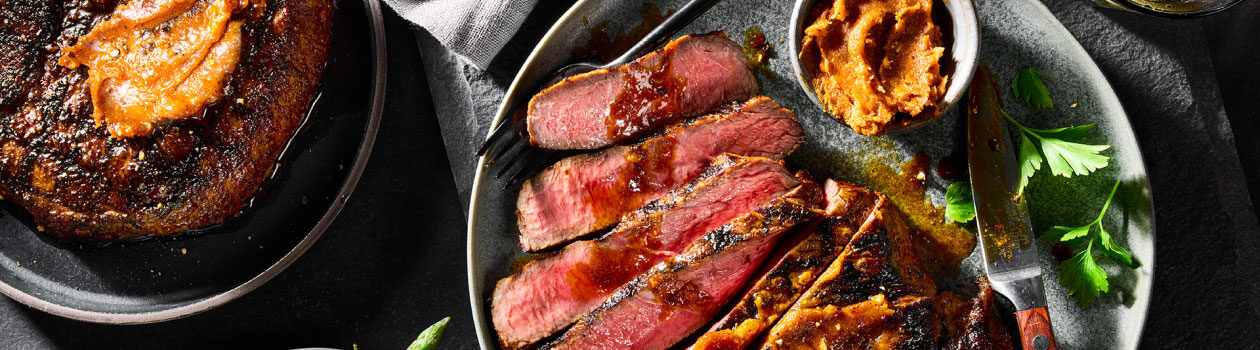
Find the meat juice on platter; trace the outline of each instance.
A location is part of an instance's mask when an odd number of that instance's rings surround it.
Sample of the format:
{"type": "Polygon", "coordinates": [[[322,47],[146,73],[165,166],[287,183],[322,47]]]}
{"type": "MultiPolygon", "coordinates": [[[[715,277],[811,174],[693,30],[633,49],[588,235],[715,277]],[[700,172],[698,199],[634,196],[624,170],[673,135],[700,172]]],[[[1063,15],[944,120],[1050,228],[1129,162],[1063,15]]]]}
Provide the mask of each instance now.
{"type": "Polygon", "coordinates": [[[302,121],[316,92],[328,53],[333,4],[328,1],[263,0],[130,1],[63,1],[13,0],[4,3],[5,21],[0,24],[0,80],[3,84],[0,109],[0,195],[28,211],[41,231],[68,243],[101,243],[152,235],[165,235],[216,225],[248,208],[250,200],[274,170],[278,157],[302,121]]]}
{"type": "MultiPolygon", "coordinates": [[[[521,246],[524,251],[545,253],[497,283],[491,299],[491,316],[501,346],[510,349],[658,349],[688,347],[697,349],[792,348],[1011,348],[1010,336],[997,320],[987,282],[978,279],[979,294],[971,299],[937,288],[938,271],[957,271],[959,261],[974,249],[974,240],[952,240],[907,223],[894,201],[875,190],[833,179],[821,186],[804,171],[792,172],[782,162],[805,138],[794,115],[766,96],[747,99],[758,92],[747,56],[722,32],[681,37],[629,65],[577,75],[542,91],[531,100],[528,132],[534,145],[546,148],[596,150],[562,160],[524,183],[516,203],[521,246]]],[[[908,119],[937,104],[945,77],[907,83],[927,90],[874,96],[885,107],[853,111],[902,113],[906,102],[919,107],[908,119]]],[[[906,16],[917,24],[893,41],[918,45],[909,70],[932,71],[932,56],[939,60],[939,31],[925,18],[906,16]]],[[[854,130],[880,133],[892,118],[854,130]]],[[[877,9],[896,12],[908,5],[892,1],[877,9]]],[[[849,111],[852,118],[879,118],[849,111]]]]}

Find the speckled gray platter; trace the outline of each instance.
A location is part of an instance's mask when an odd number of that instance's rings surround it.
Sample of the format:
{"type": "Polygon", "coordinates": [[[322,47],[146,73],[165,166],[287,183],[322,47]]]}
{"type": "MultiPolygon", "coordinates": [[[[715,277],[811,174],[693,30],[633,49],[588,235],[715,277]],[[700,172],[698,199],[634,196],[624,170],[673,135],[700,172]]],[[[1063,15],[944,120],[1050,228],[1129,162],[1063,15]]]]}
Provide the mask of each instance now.
{"type": "MultiPolygon", "coordinates": [[[[1056,282],[1057,266],[1043,242],[1042,256],[1049,307],[1059,345],[1066,349],[1136,349],[1149,302],[1154,263],[1154,230],[1151,195],[1141,154],[1128,119],[1110,85],[1087,54],[1045,7],[1035,0],[979,0],[975,5],[981,25],[981,56],[1003,84],[1006,101],[1015,101],[1005,86],[1019,68],[1033,66],[1045,74],[1056,105],[1049,111],[1032,112],[1015,103],[1007,103],[1007,111],[1029,127],[1046,128],[1093,123],[1098,125],[1085,142],[1110,144],[1111,165],[1086,177],[1058,178],[1043,168],[1031,182],[1028,194],[1034,230],[1041,233],[1053,225],[1083,225],[1093,219],[1116,178],[1123,181],[1104,224],[1142,265],[1136,269],[1127,269],[1098,259],[1111,278],[1111,290],[1082,311],[1056,282]]],[[[809,141],[787,161],[789,166],[804,168],[819,177],[837,177],[860,183],[870,183],[861,170],[841,167],[841,160],[876,156],[893,163],[910,159],[915,153],[924,153],[935,162],[964,147],[965,128],[957,106],[931,125],[898,135],[867,138],[834,121],[810,101],[794,79],[786,44],[793,0],[724,0],[682,32],[697,33],[723,29],[737,40],[750,25],[760,27],[777,50],[768,63],[777,80],[758,75],[763,93],[799,115],[809,141]]],[[[474,185],[469,221],[468,258],[469,288],[478,335],[483,349],[497,348],[489,311],[489,299],[496,281],[507,276],[513,261],[523,254],[517,246],[514,205],[518,188],[503,189],[504,183],[487,174],[483,158],[474,185]]],[[[612,1],[585,0],[579,2],[554,25],[529,58],[509,90],[503,106],[512,106],[531,97],[540,81],[572,59],[572,48],[585,46],[589,38],[587,26],[608,19],[607,31],[627,30],[640,24],[644,0],[612,1]]],[[[960,278],[942,283],[946,288],[966,291],[973,276],[984,272],[977,252],[964,261],[960,278]]],[[[943,204],[944,189],[950,182],[930,170],[926,180],[928,194],[937,205],[943,204]]],[[[666,10],[680,7],[684,0],[647,0],[666,10]]]]}

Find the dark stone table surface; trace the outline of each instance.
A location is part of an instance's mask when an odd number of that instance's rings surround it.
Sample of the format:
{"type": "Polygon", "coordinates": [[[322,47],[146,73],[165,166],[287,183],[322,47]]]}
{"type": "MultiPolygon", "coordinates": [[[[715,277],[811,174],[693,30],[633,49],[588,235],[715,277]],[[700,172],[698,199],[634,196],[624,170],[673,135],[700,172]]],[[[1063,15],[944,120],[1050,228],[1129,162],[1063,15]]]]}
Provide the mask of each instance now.
{"type": "MultiPolygon", "coordinates": [[[[358,189],[335,224],[312,249],[280,276],[243,298],[202,314],[160,324],[116,326],[83,323],[45,314],[4,298],[0,303],[0,349],[68,348],[282,348],[321,347],[375,349],[403,349],[421,329],[443,317],[453,317],[441,349],[476,349],[466,283],[464,248],[466,223],[460,192],[452,172],[414,34],[403,20],[390,13],[388,20],[390,61],[387,106],[376,148],[358,189]]],[[[1090,53],[1114,86],[1133,122],[1147,161],[1156,201],[1157,252],[1153,299],[1144,330],[1142,348],[1255,348],[1260,335],[1260,254],[1252,199],[1260,192],[1260,75],[1252,65],[1260,61],[1260,3],[1250,0],[1224,14],[1196,20],[1173,21],[1096,8],[1087,0],[1045,1],[1090,53]],[[1127,51],[1124,43],[1135,41],[1156,49],[1179,66],[1168,70],[1140,66],[1142,52],[1127,51]],[[1180,132],[1179,122],[1199,125],[1213,132],[1200,133],[1180,132]],[[1100,14],[1107,19],[1110,30],[1083,18],[1100,14]],[[1170,74],[1183,83],[1170,91],[1161,78],[1170,74]],[[1180,114],[1181,121],[1146,116],[1180,114]],[[1204,158],[1225,166],[1204,169],[1204,158]]],[[[541,1],[527,23],[552,23],[572,1],[541,1]]],[[[537,29],[521,33],[506,50],[528,50],[543,32],[537,29]]],[[[524,58],[499,58],[494,64],[513,65],[504,70],[514,72],[524,58]]],[[[511,81],[511,75],[494,78],[511,81]]]]}

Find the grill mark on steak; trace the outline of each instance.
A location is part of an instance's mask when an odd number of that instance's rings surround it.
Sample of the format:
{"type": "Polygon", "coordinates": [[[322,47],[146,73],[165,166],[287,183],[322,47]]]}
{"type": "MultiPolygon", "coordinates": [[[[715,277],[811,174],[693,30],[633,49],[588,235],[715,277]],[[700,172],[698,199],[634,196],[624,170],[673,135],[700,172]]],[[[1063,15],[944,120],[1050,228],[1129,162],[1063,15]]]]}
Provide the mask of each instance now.
{"type": "Polygon", "coordinates": [[[327,56],[332,6],[327,0],[270,0],[265,12],[243,14],[245,42],[240,64],[231,76],[224,102],[210,107],[203,115],[164,125],[152,137],[114,139],[90,118],[92,107],[86,83],[86,69],[68,70],[56,64],[59,47],[69,46],[112,12],[114,3],[92,0],[52,1],[0,0],[4,18],[21,18],[0,23],[0,51],[37,62],[33,71],[10,61],[0,65],[0,83],[4,91],[0,115],[0,195],[28,210],[39,228],[61,241],[81,243],[105,242],[153,234],[169,234],[218,224],[242,211],[273,170],[278,157],[303,118],[315,94],[327,56]],[[39,23],[40,35],[30,34],[32,23],[39,23]]]}
{"type": "Polygon", "coordinates": [[[939,314],[935,310],[936,287],[914,255],[909,229],[898,212],[881,194],[874,211],[842,253],[771,329],[760,349],[783,349],[816,348],[824,345],[830,348],[879,348],[911,349],[935,349],[940,332],[939,314]]]}
{"type": "Polygon", "coordinates": [[[727,153],[738,155],[783,159],[804,141],[805,135],[794,114],[767,97],[759,96],[726,110],[674,128],[662,134],[635,145],[614,147],[597,153],[578,155],[564,159],[524,183],[517,201],[517,213],[521,248],[528,252],[539,251],[614,225],[622,215],[663,195],[671,189],[701,173],[714,157],[727,153]]]}
{"type": "Polygon", "coordinates": [[[619,287],[659,262],[675,254],[707,232],[787,192],[800,183],[779,162],[765,158],[745,158],[725,155],[718,158],[701,176],[655,201],[625,216],[622,223],[604,237],[597,240],[575,242],[554,255],[531,262],[519,272],[498,282],[492,297],[492,318],[502,345],[510,349],[526,347],[570,324],[582,315],[594,309],[619,287]]]}
{"type": "Polygon", "coordinates": [[[771,255],[777,262],[768,268],[743,295],[725,316],[712,325],[709,330],[697,339],[690,349],[743,349],[762,336],[813,282],[817,277],[841,252],[852,236],[869,217],[878,198],[876,194],[868,189],[851,183],[828,180],[825,185],[827,208],[821,217],[798,229],[792,237],[781,244],[781,251],[771,255]]]}
{"type": "Polygon", "coordinates": [[[790,192],[706,234],[683,250],[617,290],[613,296],[545,348],[555,349],[667,349],[702,327],[742,288],[784,233],[797,224],[815,217],[821,210],[821,191],[815,183],[805,180],[790,192]]]}
{"type": "Polygon", "coordinates": [[[667,43],[664,47],[628,64],[610,69],[600,69],[568,78],[542,91],[533,97],[528,105],[527,127],[532,145],[552,149],[596,149],[633,140],[661,129],[683,118],[707,112],[728,101],[748,99],[758,93],[757,81],[748,68],[747,59],[739,46],[720,31],[702,35],[688,35],[667,43]]]}

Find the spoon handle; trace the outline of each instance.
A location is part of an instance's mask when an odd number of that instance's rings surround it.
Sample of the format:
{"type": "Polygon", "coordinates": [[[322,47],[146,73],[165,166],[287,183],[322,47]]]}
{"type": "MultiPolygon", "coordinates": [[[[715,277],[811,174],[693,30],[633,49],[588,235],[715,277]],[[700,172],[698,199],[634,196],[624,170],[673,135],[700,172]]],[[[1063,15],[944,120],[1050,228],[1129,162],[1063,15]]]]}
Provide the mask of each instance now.
{"type": "Polygon", "coordinates": [[[608,68],[625,64],[637,58],[666,40],[705,12],[720,0],[692,0],[676,11],[641,39],[632,47],[620,56],[604,65],[608,68]]]}

